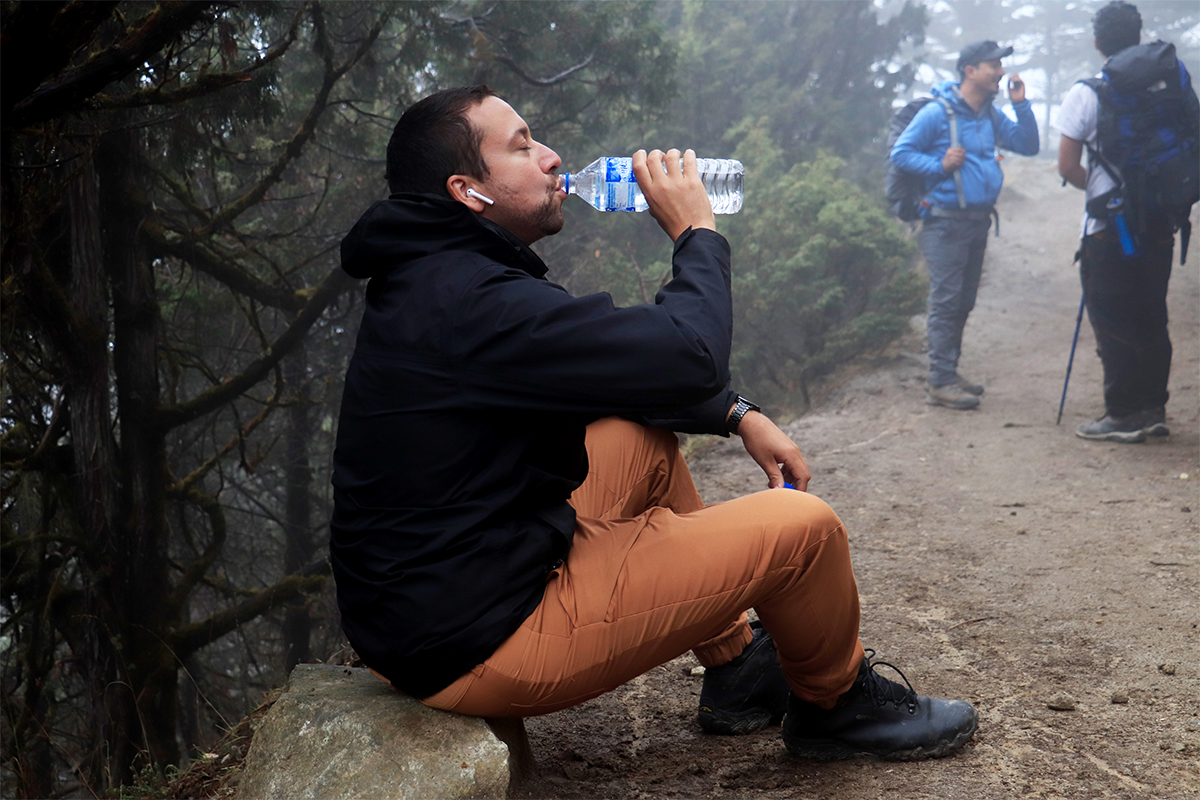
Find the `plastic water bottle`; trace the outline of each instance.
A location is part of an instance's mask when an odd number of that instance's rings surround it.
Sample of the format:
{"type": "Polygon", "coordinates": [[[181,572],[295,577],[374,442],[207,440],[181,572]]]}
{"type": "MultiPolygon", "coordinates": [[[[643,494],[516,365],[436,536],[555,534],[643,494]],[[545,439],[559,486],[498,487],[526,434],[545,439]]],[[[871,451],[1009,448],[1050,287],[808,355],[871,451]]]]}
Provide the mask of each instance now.
{"type": "MultiPolygon", "coordinates": [[[[563,174],[562,191],[579,196],[595,209],[603,211],[645,211],[648,206],[633,174],[632,157],[606,157],[597,159],[578,173],[563,174]]],[[[697,165],[701,178],[715,214],[731,214],[739,211],[743,203],[744,168],[740,161],[729,159],[698,159],[697,165]]]]}
{"type": "Polygon", "coordinates": [[[1127,257],[1131,257],[1137,254],[1137,246],[1134,238],[1129,232],[1123,212],[1123,198],[1118,196],[1107,202],[1107,209],[1109,213],[1109,218],[1114,224],[1117,230],[1123,253],[1127,257]]]}

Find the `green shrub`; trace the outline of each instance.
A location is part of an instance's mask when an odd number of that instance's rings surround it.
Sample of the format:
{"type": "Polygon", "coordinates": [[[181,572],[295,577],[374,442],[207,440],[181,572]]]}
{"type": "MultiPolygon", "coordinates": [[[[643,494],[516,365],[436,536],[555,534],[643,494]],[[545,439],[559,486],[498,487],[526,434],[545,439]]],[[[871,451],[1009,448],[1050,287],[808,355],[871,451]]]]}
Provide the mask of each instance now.
{"type": "MultiPolygon", "coordinates": [[[[732,364],[736,388],[765,402],[794,404],[798,395],[808,406],[810,382],[861,354],[884,347],[908,330],[910,316],[923,310],[927,284],[911,267],[915,248],[875,199],[838,175],[843,162],[826,154],[771,178],[773,153],[760,151],[757,161],[768,168],[749,171],[748,182],[764,183],[747,192],[746,206],[728,235],[733,249],[734,349],[732,364]]],[[[743,144],[754,144],[753,133],[743,144]]]]}

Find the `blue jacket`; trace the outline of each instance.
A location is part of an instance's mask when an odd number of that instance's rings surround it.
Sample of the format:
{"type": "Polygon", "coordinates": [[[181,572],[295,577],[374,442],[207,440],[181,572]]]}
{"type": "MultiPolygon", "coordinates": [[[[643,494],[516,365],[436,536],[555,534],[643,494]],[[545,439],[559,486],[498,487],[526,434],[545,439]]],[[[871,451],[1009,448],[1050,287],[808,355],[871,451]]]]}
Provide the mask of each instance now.
{"type": "MultiPolygon", "coordinates": [[[[949,102],[955,113],[960,146],[966,149],[965,160],[960,169],[965,200],[968,207],[991,207],[1002,189],[1003,175],[995,156],[996,144],[1022,155],[1035,156],[1039,150],[1039,136],[1037,124],[1028,100],[1012,104],[1019,120],[1015,122],[986,103],[977,113],[963,100],[956,82],[945,81],[933,86],[932,94],[949,102]]],[[[900,136],[891,152],[891,160],[902,170],[924,176],[926,180],[926,198],[933,207],[958,208],[958,196],[953,174],[942,170],[942,159],[951,145],[948,115],[940,102],[930,102],[920,110],[900,136]]]]}

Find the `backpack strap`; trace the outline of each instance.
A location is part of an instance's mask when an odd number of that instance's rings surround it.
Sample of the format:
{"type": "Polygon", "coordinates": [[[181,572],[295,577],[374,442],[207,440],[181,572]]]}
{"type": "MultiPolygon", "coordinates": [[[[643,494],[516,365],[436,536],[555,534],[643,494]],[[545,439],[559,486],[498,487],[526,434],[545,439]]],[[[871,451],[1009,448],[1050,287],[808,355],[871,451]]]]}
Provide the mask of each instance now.
{"type": "MultiPolygon", "coordinates": [[[[1086,142],[1083,142],[1089,154],[1089,160],[1093,160],[1103,168],[1118,187],[1124,187],[1124,181],[1113,165],[1104,157],[1098,146],[1099,139],[1097,134],[1097,145],[1096,148],[1086,142]]],[[[1103,103],[1102,91],[1105,81],[1100,78],[1089,78],[1076,81],[1090,87],[1096,93],[1098,102],[1103,103]]]]}
{"type": "MultiPolygon", "coordinates": [[[[951,146],[953,149],[959,147],[959,143],[956,116],[949,102],[940,97],[936,99],[942,105],[948,120],[950,134],[951,146]]],[[[953,170],[953,176],[957,193],[959,208],[966,209],[965,198],[961,173],[961,168],[953,170]]]]}

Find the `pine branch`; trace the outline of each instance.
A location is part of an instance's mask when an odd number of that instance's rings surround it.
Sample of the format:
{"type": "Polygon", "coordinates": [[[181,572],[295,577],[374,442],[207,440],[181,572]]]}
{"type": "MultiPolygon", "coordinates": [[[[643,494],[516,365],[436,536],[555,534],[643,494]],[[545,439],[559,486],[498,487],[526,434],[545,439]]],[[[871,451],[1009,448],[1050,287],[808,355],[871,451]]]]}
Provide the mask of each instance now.
{"type": "Polygon", "coordinates": [[[6,111],[27,97],[46,79],[61,72],[69,63],[73,55],[89,41],[99,27],[110,18],[118,2],[47,2],[25,3],[18,5],[0,35],[0,72],[4,77],[4,107],[6,111]]]}
{"type": "Polygon", "coordinates": [[[157,412],[155,422],[161,431],[169,430],[197,419],[230,402],[257,384],[289,352],[303,339],[309,329],[333,299],[348,288],[352,280],[339,269],[331,272],[320,285],[310,290],[306,305],[280,337],[267,349],[263,355],[239,374],[207,390],[188,402],[157,412]]]}
{"type": "Polygon", "coordinates": [[[170,92],[159,86],[143,89],[119,97],[97,96],[91,106],[103,110],[131,108],[155,105],[174,105],[252,80],[255,73],[283,56],[295,41],[303,12],[303,8],[294,17],[288,32],[282,40],[244,69],[230,72],[214,72],[204,73],[194,80],[170,92]]]}
{"type": "Polygon", "coordinates": [[[257,618],[290,601],[298,596],[320,590],[325,584],[332,567],[326,559],[321,559],[256,594],[234,607],[210,616],[208,619],[178,628],[171,637],[170,646],[176,656],[181,660],[247,622],[257,618]]]}
{"type": "Polygon", "coordinates": [[[294,311],[303,309],[308,299],[305,291],[297,291],[285,286],[267,284],[244,269],[233,257],[222,252],[212,243],[187,238],[155,221],[146,220],[141,229],[149,249],[153,255],[175,257],[222,283],[237,293],[251,298],[269,307],[294,311]]]}
{"type": "Polygon", "coordinates": [[[203,553],[184,568],[181,576],[165,599],[168,619],[177,617],[197,583],[201,581],[223,549],[227,536],[227,528],[224,510],[216,498],[193,487],[180,488],[176,485],[168,489],[168,494],[192,502],[204,511],[209,518],[212,536],[208,545],[203,553]]]}
{"type": "Polygon", "coordinates": [[[19,101],[3,121],[4,128],[20,128],[66,114],[112,83],[121,80],[199,21],[211,6],[222,4],[213,0],[190,0],[186,2],[162,2],[118,43],[92,56],[82,65],[55,81],[41,86],[27,97],[19,101]]]}
{"type": "Polygon", "coordinates": [[[313,4],[312,11],[316,41],[314,48],[324,56],[325,66],[322,82],[307,113],[281,155],[259,182],[240,197],[229,204],[209,221],[191,234],[195,239],[207,236],[224,226],[261,201],[272,187],[281,180],[285,169],[299,157],[308,143],[315,136],[317,123],[329,104],[329,97],[338,81],[369,51],[393,12],[387,7],[355,51],[342,66],[334,66],[332,59],[332,47],[325,30],[322,5],[318,2],[313,4]]]}
{"type": "Polygon", "coordinates": [[[525,82],[541,87],[547,87],[555,85],[564,81],[573,74],[585,68],[593,61],[595,53],[589,55],[581,62],[564,70],[556,75],[542,79],[532,77],[527,73],[510,57],[501,55],[494,56],[496,61],[506,66],[525,82]]]}

